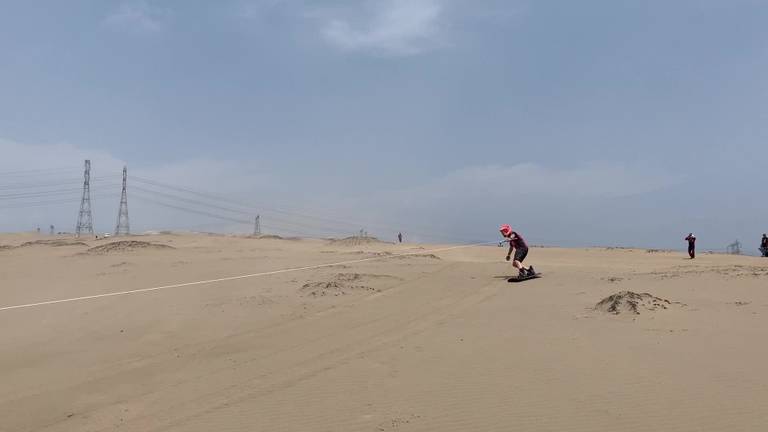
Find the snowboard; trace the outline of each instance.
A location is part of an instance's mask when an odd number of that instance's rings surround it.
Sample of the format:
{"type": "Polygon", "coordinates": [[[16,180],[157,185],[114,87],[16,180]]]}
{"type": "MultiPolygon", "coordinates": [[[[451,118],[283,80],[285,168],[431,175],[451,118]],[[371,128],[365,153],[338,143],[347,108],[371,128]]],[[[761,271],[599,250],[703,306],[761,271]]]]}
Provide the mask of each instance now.
{"type": "Polygon", "coordinates": [[[508,279],[508,282],[520,282],[532,279],[534,279],[542,277],[542,273],[534,273],[536,274],[522,277],[513,277],[508,279]]]}

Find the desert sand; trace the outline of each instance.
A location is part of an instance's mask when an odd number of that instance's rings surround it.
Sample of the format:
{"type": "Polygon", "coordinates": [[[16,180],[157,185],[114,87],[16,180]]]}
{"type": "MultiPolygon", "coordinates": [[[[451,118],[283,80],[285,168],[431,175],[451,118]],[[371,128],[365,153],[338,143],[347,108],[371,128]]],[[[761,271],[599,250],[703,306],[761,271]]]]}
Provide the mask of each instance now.
{"type": "Polygon", "coordinates": [[[690,260],[682,253],[624,249],[532,248],[528,259],[544,277],[512,285],[505,278],[515,273],[499,248],[488,246],[433,251],[450,246],[171,234],[80,241],[27,234],[0,235],[0,309],[0,368],[0,431],[763,431],[768,421],[768,259],[708,254],[690,260]],[[51,304],[38,303],[368,258],[374,259],[324,267],[51,304]]]}

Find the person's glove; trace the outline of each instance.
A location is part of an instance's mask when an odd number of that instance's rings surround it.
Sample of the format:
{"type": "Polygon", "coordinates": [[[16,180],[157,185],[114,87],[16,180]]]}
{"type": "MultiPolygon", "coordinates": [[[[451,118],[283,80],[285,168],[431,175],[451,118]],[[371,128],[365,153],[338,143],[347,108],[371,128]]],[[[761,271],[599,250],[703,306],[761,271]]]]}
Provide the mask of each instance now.
{"type": "Polygon", "coordinates": [[[508,255],[506,257],[506,261],[510,261],[511,257],[512,256],[508,255]]]}

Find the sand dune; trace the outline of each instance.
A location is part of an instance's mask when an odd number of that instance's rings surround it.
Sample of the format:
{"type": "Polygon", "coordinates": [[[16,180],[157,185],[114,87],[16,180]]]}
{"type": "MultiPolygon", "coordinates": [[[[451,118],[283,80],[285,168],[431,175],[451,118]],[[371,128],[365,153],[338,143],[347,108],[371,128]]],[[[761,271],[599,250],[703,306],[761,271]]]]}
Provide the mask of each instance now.
{"type": "Polygon", "coordinates": [[[602,312],[615,314],[628,313],[638,315],[642,312],[654,312],[660,310],[666,310],[676,305],[685,306],[678,302],[672,302],[666,299],[660,298],[648,293],[637,293],[630,291],[622,291],[605,298],[595,305],[595,310],[602,312]]]}
{"type": "Polygon", "coordinates": [[[15,247],[23,248],[25,247],[40,246],[58,247],[73,246],[84,246],[87,244],[81,241],[66,239],[46,239],[42,240],[27,241],[15,247]]]}
{"type": "Polygon", "coordinates": [[[121,240],[119,241],[114,241],[97,246],[92,247],[87,250],[88,253],[97,254],[105,254],[129,252],[148,249],[153,250],[174,249],[174,247],[165,244],[133,240],[121,240]]]}
{"type": "Polygon", "coordinates": [[[329,244],[336,246],[352,246],[371,245],[375,245],[386,244],[386,243],[374,237],[362,236],[352,236],[341,239],[330,239],[329,244]]]}
{"type": "Polygon", "coordinates": [[[434,251],[442,246],[381,243],[336,244],[323,240],[290,241],[276,238],[160,234],[131,238],[131,242],[52,239],[30,235],[0,235],[0,286],[0,308],[82,296],[88,299],[0,311],[0,431],[656,431],[759,431],[768,423],[768,374],[766,366],[768,331],[768,259],[713,255],[687,260],[682,253],[625,249],[532,248],[529,258],[545,277],[513,285],[504,280],[515,273],[498,247],[479,247],[434,251]],[[238,275],[261,275],[179,287],[184,282],[215,280],[238,275]],[[154,287],[166,288],[114,296],[90,297],[154,287]],[[278,273],[276,269],[314,268],[278,273]]]}

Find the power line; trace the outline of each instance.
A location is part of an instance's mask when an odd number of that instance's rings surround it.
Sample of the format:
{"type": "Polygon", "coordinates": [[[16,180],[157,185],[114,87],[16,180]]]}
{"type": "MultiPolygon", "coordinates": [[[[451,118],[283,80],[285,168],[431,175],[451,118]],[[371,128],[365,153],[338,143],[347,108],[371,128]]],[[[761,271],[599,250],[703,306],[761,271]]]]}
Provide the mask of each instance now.
{"type": "MultiPolygon", "coordinates": [[[[143,192],[164,197],[189,204],[198,205],[206,207],[229,212],[240,215],[251,217],[254,212],[248,212],[203,201],[180,196],[138,186],[133,186],[133,189],[143,192]]],[[[285,219],[280,219],[283,223],[294,226],[318,228],[326,232],[347,235],[352,229],[356,230],[360,227],[356,225],[349,225],[341,230],[338,226],[331,227],[326,224],[311,223],[290,221],[285,219]]]]}
{"type": "MultiPolygon", "coordinates": [[[[82,179],[63,178],[61,179],[53,179],[45,181],[28,182],[20,183],[8,183],[0,187],[0,191],[31,190],[39,188],[43,188],[68,185],[76,185],[81,183],[82,179]]],[[[113,176],[108,177],[92,178],[91,183],[96,183],[103,182],[117,178],[113,176]]]]}
{"type": "Polygon", "coordinates": [[[252,221],[243,219],[237,219],[232,217],[224,216],[200,210],[192,209],[184,207],[166,203],[149,198],[140,194],[133,194],[133,196],[143,201],[170,208],[191,213],[202,215],[218,219],[225,220],[239,224],[250,225],[252,221]]]}
{"type": "MultiPolygon", "coordinates": [[[[7,210],[24,209],[22,208],[34,207],[57,206],[61,204],[71,204],[76,205],[80,199],[80,195],[74,195],[69,198],[65,198],[41,201],[25,202],[17,202],[10,205],[4,205],[0,206],[0,209],[7,210]]],[[[112,194],[93,194],[91,198],[101,198],[112,197],[112,194]]]]}
{"type": "MultiPolygon", "coordinates": [[[[189,204],[198,205],[232,213],[245,216],[252,217],[254,211],[245,211],[230,207],[226,207],[221,205],[181,196],[139,186],[132,186],[136,190],[153,194],[189,204]]],[[[358,229],[359,225],[344,224],[348,226],[342,229],[338,228],[339,222],[332,222],[333,225],[302,222],[289,221],[285,219],[281,219],[281,221],[290,225],[303,227],[309,225],[316,227],[322,227],[323,231],[337,233],[342,233],[347,234],[354,226],[354,230],[358,229]]]]}
{"type": "Polygon", "coordinates": [[[244,211],[209,203],[202,201],[171,194],[135,185],[131,187],[133,189],[165,197],[171,199],[184,202],[190,204],[195,204],[233,213],[251,216],[253,212],[244,211]]]}
{"type": "Polygon", "coordinates": [[[222,202],[227,202],[241,207],[252,208],[250,205],[243,205],[241,202],[235,201],[225,197],[219,196],[209,193],[198,191],[183,187],[148,179],[135,176],[131,178],[139,182],[164,188],[184,192],[203,197],[216,200],[222,202]]]}
{"type": "MultiPolygon", "coordinates": [[[[142,193],[135,193],[132,195],[142,201],[188,213],[200,215],[227,221],[240,225],[252,225],[253,221],[219,214],[208,211],[172,204],[148,197],[142,193]]],[[[266,224],[260,221],[262,232],[264,228],[272,230],[278,230],[282,232],[299,233],[304,235],[312,233],[304,230],[297,231],[295,228],[307,228],[306,225],[282,221],[271,221],[266,224]]],[[[348,235],[350,231],[341,231],[321,227],[314,232],[320,231],[329,234],[340,235],[348,235]]]]}
{"type": "MultiPolygon", "coordinates": [[[[303,214],[262,206],[257,206],[253,204],[244,203],[225,197],[214,195],[210,193],[202,192],[182,187],[138,177],[134,180],[144,183],[160,187],[188,193],[239,206],[248,209],[250,215],[257,208],[265,211],[309,219],[351,226],[360,227],[359,223],[338,220],[303,214]]],[[[232,210],[229,211],[238,211],[232,210]]]]}
{"type": "MultiPolygon", "coordinates": [[[[204,197],[249,209],[251,212],[240,211],[229,208],[226,210],[246,214],[252,214],[256,212],[267,213],[275,213],[305,219],[309,219],[333,224],[337,226],[344,226],[350,229],[354,227],[355,231],[361,227],[371,227],[396,232],[403,231],[403,227],[398,228],[370,222],[365,223],[321,217],[320,216],[303,214],[264,206],[257,206],[250,204],[244,204],[233,199],[195,190],[188,188],[135,176],[131,178],[141,183],[204,197]]],[[[459,239],[455,237],[435,233],[431,233],[426,230],[410,231],[410,233],[425,237],[452,241],[471,242],[469,239],[459,239]]]]}
{"type": "Polygon", "coordinates": [[[15,200],[29,198],[36,198],[50,196],[58,196],[64,193],[79,192],[83,189],[77,188],[70,188],[66,189],[58,189],[48,190],[33,192],[29,192],[8,194],[4,194],[0,195],[0,200],[15,200]]]}
{"type": "Polygon", "coordinates": [[[56,174],[64,172],[75,172],[79,169],[76,167],[63,167],[59,168],[36,169],[28,170],[1,171],[0,172],[0,177],[4,177],[8,176],[12,177],[17,176],[36,176],[45,175],[56,174]]]}
{"type": "MultiPolygon", "coordinates": [[[[334,219],[312,215],[302,214],[295,212],[283,210],[265,206],[257,206],[250,204],[244,204],[230,198],[218,196],[207,192],[202,192],[188,188],[139,177],[131,177],[135,180],[147,184],[164,188],[192,194],[232,204],[249,209],[252,213],[273,213],[295,217],[303,219],[309,219],[333,224],[337,226],[343,226],[347,229],[354,227],[355,231],[361,227],[369,227],[396,232],[403,231],[403,227],[397,228],[381,224],[368,222],[364,223],[346,220],[334,219]]],[[[456,237],[436,233],[432,233],[427,230],[417,228],[416,232],[408,230],[413,234],[419,235],[423,237],[463,242],[473,242],[469,239],[460,239],[456,237]]]]}

